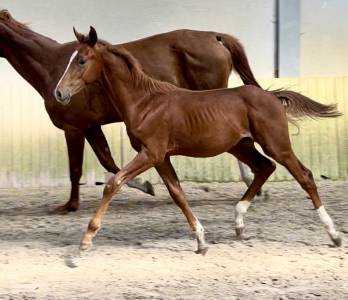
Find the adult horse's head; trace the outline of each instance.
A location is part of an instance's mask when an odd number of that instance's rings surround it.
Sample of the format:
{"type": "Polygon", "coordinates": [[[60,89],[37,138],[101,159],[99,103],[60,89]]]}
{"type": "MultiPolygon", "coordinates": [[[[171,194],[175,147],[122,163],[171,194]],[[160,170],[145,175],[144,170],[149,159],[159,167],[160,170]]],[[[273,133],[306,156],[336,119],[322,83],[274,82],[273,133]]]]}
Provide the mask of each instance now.
{"type": "Polygon", "coordinates": [[[14,19],[8,10],[4,9],[0,9],[0,52],[0,56],[2,56],[2,48],[1,46],[3,45],[5,46],[8,39],[12,38],[17,34],[22,34],[29,28],[24,24],[19,22],[14,19]]]}
{"type": "Polygon", "coordinates": [[[102,60],[101,60],[97,50],[97,45],[98,38],[95,30],[91,25],[89,34],[86,36],[77,32],[74,27],[74,33],[80,44],[72,55],[68,64],[54,91],[54,95],[57,101],[66,106],[70,101],[71,97],[86,87],[86,85],[98,80],[101,76],[102,64],[102,60]]]}

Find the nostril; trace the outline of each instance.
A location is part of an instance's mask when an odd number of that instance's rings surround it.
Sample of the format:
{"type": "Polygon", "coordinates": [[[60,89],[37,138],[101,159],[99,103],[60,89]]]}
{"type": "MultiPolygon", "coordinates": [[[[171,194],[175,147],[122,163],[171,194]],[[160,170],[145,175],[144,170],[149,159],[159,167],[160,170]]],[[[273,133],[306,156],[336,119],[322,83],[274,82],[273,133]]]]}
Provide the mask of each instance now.
{"type": "Polygon", "coordinates": [[[56,95],[58,99],[62,99],[62,95],[60,91],[58,89],[56,92],[56,95]]]}

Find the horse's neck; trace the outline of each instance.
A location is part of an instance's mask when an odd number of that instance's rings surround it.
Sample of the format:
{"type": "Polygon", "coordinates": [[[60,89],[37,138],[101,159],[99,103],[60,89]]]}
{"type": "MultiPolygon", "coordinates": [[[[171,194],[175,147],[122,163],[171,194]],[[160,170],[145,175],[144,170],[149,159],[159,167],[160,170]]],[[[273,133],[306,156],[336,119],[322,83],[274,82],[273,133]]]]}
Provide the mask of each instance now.
{"type": "Polygon", "coordinates": [[[113,59],[115,58],[113,54],[106,59],[105,66],[103,72],[102,79],[102,83],[110,99],[112,99],[113,105],[115,109],[119,114],[124,122],[128,126],[136,120],[151,103],[150,99],[153,95],[150,93],[135,85],[134,81],[129,71],[124,66],[120,59],[113,59]]]}
{"type": "Polygon", "coordinates": [[[28,31],[23,34],[13,32],[6,38],[6,42],[1,44],[1,53],[24,79],[27,81],[43,96],[51,89],[52,84],[56,83],[58,77],[64,67],[63,64],[58,64],[64,57],[69,55],[68,52],[72,52],[73,47],[68,44],[65,46],[58,43],[46,37],[31,31],[28,31]]]}

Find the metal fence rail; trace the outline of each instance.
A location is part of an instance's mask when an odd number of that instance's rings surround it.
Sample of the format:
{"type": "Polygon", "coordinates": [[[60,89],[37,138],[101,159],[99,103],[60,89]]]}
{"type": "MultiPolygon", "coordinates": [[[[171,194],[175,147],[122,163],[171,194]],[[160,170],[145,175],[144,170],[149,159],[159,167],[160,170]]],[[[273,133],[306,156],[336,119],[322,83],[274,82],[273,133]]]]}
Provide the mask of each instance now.
{"type": "MultiPolygon", "coordinates": [[[[28,85],[22,83],[16,86],[8,85],[0,86],[0,187],[54,185],[61,185],[69,183],[67,153],[63,131],[56,129],[52,124],[45,110],[43,101],[37,93],[28,85]]],[[[294,78],[259,80],[265,88],[272,88],[284,87],[299,91],[316,100],[324,103],[337,102],[339,108],[345,115],[337,119],[315,120],[306,120],[299,122],[300,128],[299,134],[296,127],[290,125],[290,132],[296,154],[307,166],[311,168],[316,178],[322,174],[335,179],[347,179],[348,175],[348,77],[328,78],[294,78]]],[[[217,181],[238,181],[240,177],[236,160],[227,153],[216,157],[207,159],[178,157],[172,159],[180,179],[206,182],[217,181]]],[[[134,152],[131,148],[123,124],[112,124],[103,127],[116,162],[120,165],[124,165],[134,156],[134,152]]],[[[104,172],[87,143],[84,160],[84,174],[82,181],[92,184],[97,180],[103,180],[104,172]]],[[[282,167],[278,166],[276,173],[272,176],[271,180],[290,180],[291,176],[282,167]]],[[[150,170],[140,177],[150,180],[155,183],[160,181],[154,170],[150,170]]]]}

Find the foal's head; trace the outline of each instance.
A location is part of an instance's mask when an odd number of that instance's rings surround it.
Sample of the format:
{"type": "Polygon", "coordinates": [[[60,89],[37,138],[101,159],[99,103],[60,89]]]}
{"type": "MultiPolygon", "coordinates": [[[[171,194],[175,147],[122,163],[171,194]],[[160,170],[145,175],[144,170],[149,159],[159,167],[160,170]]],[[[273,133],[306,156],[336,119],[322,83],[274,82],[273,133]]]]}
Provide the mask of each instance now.
{"type": "Polygon", "coordinates": [[[104,46],[97,44],[98,39],[97,34],[94,28],[90,26],[90,33],[86,36],[77,32],[74,27],[74,32],[77,39],[80,43],[76,50],[72,55],[68,64],[54,91],[54,93],[56,100],[66,106],[70,101],[71,97],[80,91],[85,88],[85,86],[100,79],[102,73],[103,63],[100,52],[104,46]]]}

